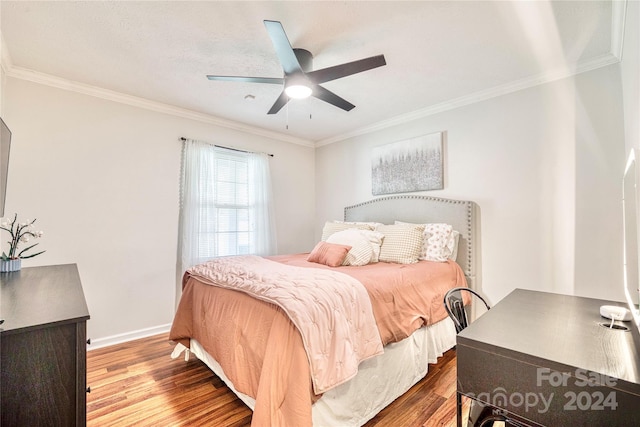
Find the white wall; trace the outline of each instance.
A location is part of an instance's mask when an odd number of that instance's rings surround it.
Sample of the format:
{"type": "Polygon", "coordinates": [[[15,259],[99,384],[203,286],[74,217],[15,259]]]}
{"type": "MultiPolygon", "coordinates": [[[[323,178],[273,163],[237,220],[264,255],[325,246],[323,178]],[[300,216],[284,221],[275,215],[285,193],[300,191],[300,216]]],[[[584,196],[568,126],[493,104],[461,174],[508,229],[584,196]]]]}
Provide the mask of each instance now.
{"type": "Polygon", "coordinates": [[[623,283],[622,202],[622,181],[626,160],[622,96],[622,85],[618,64],[577,77],[575,106],[576,112],[576,143],[575,254],[575,294],[605,299],[624,301],[623,283]]]}
{"type": "Polygon", "coordinates": [[[620,101],[620,80],[616,65],[434,115],[401,125],[318,148],[316,152],[316,239],[325,219],[341,218],[344,206],[371,199],[370,154],[372,147],[420,135],[441,131],[446,131],[445,190],[424,192],[429,195],[472,200],[478,203],[481,211],[482,288],[493,304],[517,287],[621,299],[621,220],[618,202],[624,155],[620,101]]]}
{"type": "Polygon", "coordinates": [[[37,223],[46,234],[39,244],[47,253],[24,262],[24,266],[71,263],[78,265],[91,317],[87,327],[94,342],[122,334],[170,324],[173,318],[176,286],[176,260],[181,143],[178,138],[183,136],[248,150],[269,152],[275,155],[270,161],[276,206],[279,253],[302,252],[312,243],[314,230],[309,219],[314,216],[314,149],[159,113],[8,77],[5,88],[5,119],[13,134],[5,215],[17,212],[21,218],[37,218],[37,223]]]}
{"type": "Polygon", "coordinates": [[[0,117],[2,117],[3,109],[2,109],[4,102],[4,89],[6,77],[4,67],[8,65],[4,63],[5,59],[3,55],[5,47],[2,35],[1,18],[1,7],[0,10],[0,117]]]}
{"type": "Polygon", "coordinates": [[[0,117],[3,117],[4,94],[4,90],[6,78],[6,75],[4,70],[2,66],[1,59],[0,61],[0,117]]]}
{"type": "Polygon", "coordinates": [[[25,266],[77,262],[90,309],[89,334],[95,341],[171,323],[174,309],[180,145],[177,138],[185,136],[257,151],[274,152],[271,162],[276,205],[280,254],[309,250],[319,237],[322,224],[328,218],[342,218],[343,206],[371,199],[370,148],[430,132],[446,131],[445,189],[425,194],[477,201],[482,211],[482,287],[494,304],[515,287],[530,288],[621,300],[620,284],[621,230],[618,196],[624,158],[631,147],[640,147],[639,2],[629,2],[622,64],[431,116],[403,125],[318,148],[313,149],[111,102],[0,75],[0,113],[13,132],[6,213],[18,212],[22,218],[35,217],[46,234],[40,243],[47,253],[25,262],[25,266]]]}
{"type": "Polygon", "coordinates": [[[623,92],[625,127],[626,154],[633,148],[640,148],[640,37],[640,2],[636,1],[628,1],[627,6],[623,50],[622,54],[621,69],[623,92]]]}

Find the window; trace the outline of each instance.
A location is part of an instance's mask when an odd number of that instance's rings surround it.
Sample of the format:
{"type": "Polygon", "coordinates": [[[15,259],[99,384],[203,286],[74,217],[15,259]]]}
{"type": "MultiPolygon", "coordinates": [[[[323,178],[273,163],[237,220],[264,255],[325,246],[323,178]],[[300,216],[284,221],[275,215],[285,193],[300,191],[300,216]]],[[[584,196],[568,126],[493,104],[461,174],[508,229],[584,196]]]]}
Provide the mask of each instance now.
{"type": "Polygon", "coordinates": [[[183,147],[180,222],[180,255],[183,272],[189,267],[215,257],[221,256],[255,254],[260,255],[275,254],[275,234],[271,204],[268,156],[264,154],[243,152],[221,148],[205,143],[186,139],[183,147]]]}
{"type": "MultiPolygon", "coordinates": [[[[203,257],[208,258],[219,256],[246,254],[251,253],[249,220],[248,165],[248,160],[245,153],[220,153],[214,160],[215,164],[214,171],[215,191],[202,194],[200,208],[202,212],[200,218],[203,223],[201,227],[202,233],[199,251],[203,257]]],[[[202,174],[200,179],[207,179],[206,175],[202,174]]]]}

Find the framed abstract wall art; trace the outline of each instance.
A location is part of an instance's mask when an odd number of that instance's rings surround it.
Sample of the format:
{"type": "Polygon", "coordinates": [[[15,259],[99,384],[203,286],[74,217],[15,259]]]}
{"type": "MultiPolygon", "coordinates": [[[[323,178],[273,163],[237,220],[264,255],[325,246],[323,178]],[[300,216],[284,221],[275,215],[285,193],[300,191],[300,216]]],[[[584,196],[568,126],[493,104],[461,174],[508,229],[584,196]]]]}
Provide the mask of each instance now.
{"type": "Polygon", "coordinates": [[[376,147],[372,151],[372,191],[373,195],[401,193],[443,189],[443,132],[438,132],[376,147]]]}

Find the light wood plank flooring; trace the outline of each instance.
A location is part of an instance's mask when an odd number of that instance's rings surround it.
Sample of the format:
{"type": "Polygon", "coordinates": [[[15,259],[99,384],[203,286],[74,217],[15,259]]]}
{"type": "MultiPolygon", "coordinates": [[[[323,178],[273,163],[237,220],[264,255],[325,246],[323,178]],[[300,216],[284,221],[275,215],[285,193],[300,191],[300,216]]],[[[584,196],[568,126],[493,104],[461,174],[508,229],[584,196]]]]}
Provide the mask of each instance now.
{"type": "MultiPolygon", "coordinates": [[[[183,357],[173,360],[169,357],[173,347],[165,334],[87,352],[87,384],[92,390],[87,396],[87,426],[196,426],[239,427],[250,426],[252,412],[205,365],[193,356],[187,363],[183,357]]],[[[437,365],[431,365],[427,376],[366,424],[366,427],[381,426],[408,427],[455,426],[455,405],[456,365],[455,350],[451,350],[442,357],[437,365]]]]}

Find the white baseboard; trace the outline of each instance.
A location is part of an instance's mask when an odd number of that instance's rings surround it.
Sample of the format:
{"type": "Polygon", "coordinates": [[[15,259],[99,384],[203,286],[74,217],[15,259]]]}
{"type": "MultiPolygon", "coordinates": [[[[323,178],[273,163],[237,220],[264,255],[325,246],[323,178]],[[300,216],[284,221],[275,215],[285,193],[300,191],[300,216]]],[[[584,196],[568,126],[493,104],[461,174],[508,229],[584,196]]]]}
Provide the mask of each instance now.
{"type": "Polygon", "coordinates": [[[113,345],[151,336],[169,332],[172,324],[167,324],[139,330],[97,339],[91,340],[91,344],[86,348],[89,351],[113,345]]]}

